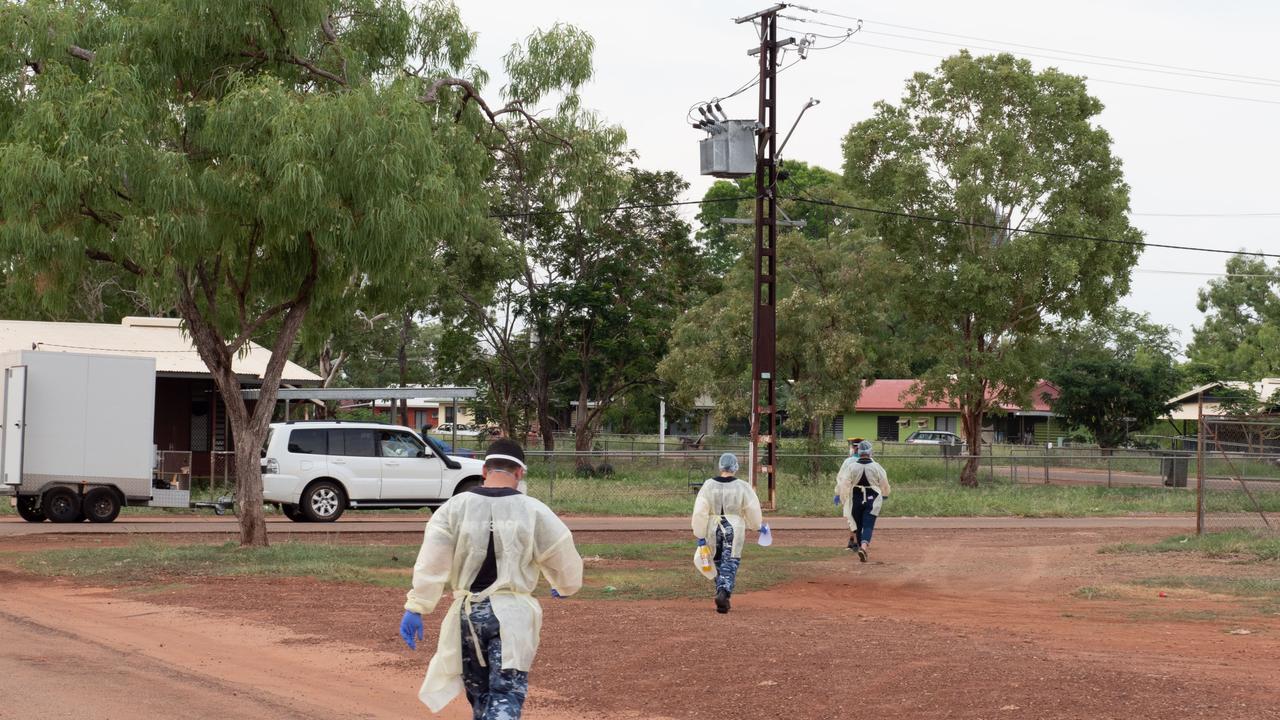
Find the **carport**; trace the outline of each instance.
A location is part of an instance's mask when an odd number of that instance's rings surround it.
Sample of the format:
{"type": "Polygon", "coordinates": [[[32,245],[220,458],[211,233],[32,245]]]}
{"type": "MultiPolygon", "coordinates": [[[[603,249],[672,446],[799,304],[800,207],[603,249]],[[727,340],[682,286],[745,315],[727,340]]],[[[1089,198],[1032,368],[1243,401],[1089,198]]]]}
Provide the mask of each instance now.
{"type": "MultiPolygon", "coordinates": [[[[280,388],[277,393],[277,402],[284,402],[285,421],[291,420],[292,404],[296,402],[359,401],[381,401],[408,400],[427,397],[452,401],[455,418],[457,414],[459,400],[475,399],[478,391],[475,387],[455,386],[440,387],[368,388],[322,388],[316,387],[300,388],[294,387],[280,388]]],[[[242,392],[243,397],[250,400],[257,400],[261,390],[249,389],[242,392]]],[[[456,422],[450,445],[456,447],[457,443],[456,422]]]]}

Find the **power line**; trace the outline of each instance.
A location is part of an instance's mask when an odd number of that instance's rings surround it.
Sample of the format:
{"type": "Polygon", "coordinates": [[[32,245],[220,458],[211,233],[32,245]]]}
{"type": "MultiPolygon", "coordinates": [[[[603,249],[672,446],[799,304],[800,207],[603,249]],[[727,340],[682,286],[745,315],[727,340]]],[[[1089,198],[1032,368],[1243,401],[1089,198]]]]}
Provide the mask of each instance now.
{"type": "Polygon", "coordinates": [[[1228,212],[1214,213],[1174,213],[1146,212],[1144,213],[1130,213],[1131,216],[1138,217],[1196,218],[1273,218],[1280,217],[1280,212],[1242,212],[1232,213],[1228,212]]]}
{"type": "Polygon", "coordinates": [[[1193,271],[1185,271],[1162,269],[1140,268],[1133,268],[1134,272],[1153,274],[1185,276],[1216,277],[1245,278],[1265,278],[1273,280],[1277,280],[1277,276],[1270,274],[1248,273],[1215,272],[1193,271]]]}
{"type": "MultiPolygon", "coordinates": [[[[619,205],[599,210],[603,215],[623,210],[642,209],[652,209],[726,202],[738,202],[750,200],[754,200],[756,196],[739,196],[735,197],[694,200],[647,204],[631,204],[619,205]]],[[[576,208],[568,209],[548,209],[524,212],[500,213],[490,214],[486,217],[498,219],[544,215],[559,215],[576,213],[582,211],[576,208]]]]}
{"type": "MultiPolygon", "coordinates": [[[[875,20],[866,20],[870,23],[898,29],[956,38],[1030,49],[1129,64],[1179,71],[1258,81],[1280,85],[1280,79],[1267,77],[1209,70],[1129,59],[1112,56],[1093,54],[981,37],[875,20]]],[[[790,5],[794,8],[844,19],[857,20],[861,19],[824,10],[795,5],[790,5]]]]}
{"type": "Polygon", "coordinates": [[[928,221],[959,226],[970,227],[1060,239],[1079,240],[1151,248],[1156,248],[1233,255],[1243,255],[1255,257],[1280,259],[1280,254],[1265,253],[1240,250],[1236,251],[1212,248],[1143,242],[1031,229],[1011,228],[991,224],[866,207],[804,197],[790,197],[785,199],[814,205],[833,207],[875,214],[921,221],[928,221]]]}
{"type": "MultiPolygon", "coordinates": [[[[1033,52],[1018,52],[1025,56],[1058,61],[1087,64],[1133,71],[1192,78],[1196,79],[1244,84],[1275,88],[1280,88],[1279,82],[1215,77],[1175,70],[1140,67],[1111,62],[1041,54],[1033,52]]],[[[876,35],[892,38],[950,46],[954,45],[954,41],[924,38],[872,30],[863,30],[864,34],[876,35]]],[[[1005,52],[1005,48],[967,44],[970,48],[995,52],[1005,52]]]]}
{"type": "MultiPolygon", "coordinates": [[[[1090,76],[1087,81],[1163,91],[1176,93],[1263,104],[1280,105],[1280,100],[1272,100],[1197,91],[1112,80],[1090,76]]],[[[854,46],[873,48],[923,56],[938,59],[946,59],[943,55],[904,48],[880,45],[864,42],[857,42],[854,46]]]]}

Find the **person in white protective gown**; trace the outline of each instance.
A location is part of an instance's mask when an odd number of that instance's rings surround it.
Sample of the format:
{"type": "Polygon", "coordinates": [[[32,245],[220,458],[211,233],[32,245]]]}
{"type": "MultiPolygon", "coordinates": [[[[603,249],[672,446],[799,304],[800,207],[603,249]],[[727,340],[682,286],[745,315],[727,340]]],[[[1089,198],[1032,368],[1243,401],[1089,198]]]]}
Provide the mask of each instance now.
{"type": "Polygon", "coordinates": [[[856,552],[862,562],[867,562],[875,522],[880,513],[884,500],[891,491],[886,470],[872,459],[872,443],[863,439],[858,444],[853,453],[842,465],[837,475],[834,502],[842,507],[843,514],[849,524],[850,534],[847,547],[856,552]]]}
{"type": "Polygon", "coordinates": [[[699,546],[706,545],[710,539],[715,541],[714,561],[716,570],[715,585],[716,589],[715,604],[718,613],[724,614],[729,612],[747,529],[768,533],[768,526],[763,524],[761,507],[755,489],[747,482],[737,478],[738,460],[732,453],[724,453],[719,460],[719,475],[703,482],[695,502],[692,518],[692,530],[699,546]]]}
{"type": "Polygon", "coordinates": [[[573,594],[581,588],[583,564],[568,527],[541,502],[515,490],[525,473],[524,452],[516,442],[499,438],[486,450],[483,485],[454,496],[431,515],[414,569],[412,589],[408,592],[400,634],[411,649],[423,635],[422,615],[432,612],[447,590],[453,598],[442,621],[436,652],[430,663],[418,698],[436,713],[464,691],[477,720],[515,720],[520,717],[527,692],[528,675],[538,646],[542,619],[541,605],[532,595],[541,573],[548,578],[554,598],[573,594]]]}

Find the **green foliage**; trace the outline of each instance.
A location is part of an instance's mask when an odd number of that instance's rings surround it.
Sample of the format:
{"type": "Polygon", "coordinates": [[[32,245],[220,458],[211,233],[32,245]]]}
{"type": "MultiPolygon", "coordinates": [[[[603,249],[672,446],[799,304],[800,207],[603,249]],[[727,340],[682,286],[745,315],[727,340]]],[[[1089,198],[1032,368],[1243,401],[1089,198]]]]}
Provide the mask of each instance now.
{"type": "Polygon", "coordinates": [[[1052,402],[1053,409],[1069,423],[1087,428],[1102,448],[1118,447],[1126,438],[1131,428],[1141,430],[1151,426],[1171,408],[1168,399],[1177,393],[1179,378],[1170,362],[1142,364],[1117,358],[1079,359],[1055,370],[1050,378],[1061,392],[1052,402]]]}
{"type": "Polygon", "coordinates": [[[1226,532],[1173,536],[1153,544],[1129,543],[1104,547],[1101,552],[1112,553],[1193,553],[1216,559],[1243,559],[1255,562],[1280,561],[1280,537],[1264,535],[1244,530],[1226,532]]]}
{"type": "MultiPolygon", "coordinates": [[[[778,238],[777,333],[778,400],[793,427],[849,409],[857,401],[862,379],[872,377],[875,368],[889,363],[887,308],[881,299],[888,291],[876,245],[854,224],[835,218],[828,207],[788,201],[780,204],[789,217],[807,221],[802,231],[781,231],[778,238]]],[[[689,407],[704,392],[715,402],[718,421],[749,414],[754,275],[748,229],[721,236],[721,229],[705,223],[700,237],[710,245],[712,263],[724,262],[733,252],[734,262],[719,291],[683,315],[676,326],[671,350],[660,366],[660,374],[675,387],[674,403],[689,407]]],[[[799,163],[787,163],[789,178],[781,184],[784,193],[829,200],[840,197],[839,175],[799,163]]],[[[704,223],[718,222],[720,203],[703,208],[704,223]]],[[[725,196],[729,183],[718,183],[706,194],[709,199],[725,196]]]]}
{"type": "Polygon", "coordinates": [[[1047,377],[1062,391],[1051,405],[1068,422],[1087,431],[1101,447],[1114,448],[1126,441],[1129,431],[1149,428],[1171,408],[1167,401],[1182,388],[1183,377],[1172,361],[1178,349],[1172,328],[1152,323],[1149,317],[1115,306],[1099,317],[1068,325],[1062,333],[1049,341],[1053,350],[1047,377]]]}
{"type": "MultiPolygon", "coordinates": [[[[919,339],[937,364],[921,377],[923,398],[956,401],[962,412],[972,455],[977,455],[983,415],[995,404],[1021,404],[1043,373],[1046,356],[1044,337],[1057,331],[1056,323],[1101,314],[1128,290],[1129,275],[1140,250],[1141,234],[1127,223],[1128,191],[1108,134],[1094,123],[1102,104],[1088,94],[1084,80],[1052,69],[1034,72],[1029,62],[1007,55],[974,57],[964,52],[943,61],[934,73],[918,73],[909,81],[901,104],[877,103],[875,116],[855,125],[844,140],[845,180],[852,191],[880,208],[1002,228],[998,230],[885,216],[877,218],[878,233],[894,259],[898,281],[893,299],[920,331],[919,339]],[[1013,231],[1026,229],[1102,237],[1135,243],[1131,245],[1040,237],[1013,231]]],[[[964,483],[977,482],[972,465],[965,472],[964,483]]]]}
{"type": "Polygon", "coordinates": [[[1187,353],[1190,360],[1210,369],[1206,374],[1215,380],[1255,381],[1280,374],[1280,290],[1280,267],[1270,267],[1264,259],[1238,255],[1228,260],[1226,270],[1233,275],[1212,280],[1199,293],[1198,308],[1205,316],[1203,324],[1195,328],[1187,353]]]}
{"type": "Polygon", "coordinates": [[[473,378],[485,387],[484,408],[510,435],[520,437],[535,421],[548,448],[555,441],[549,434],[558,428],[552,409],[577,401],[586,412],[575,419],[577,440],[589,449],[591,435],[616,401],[655,384],[654,365],[665,352],[670,321],[697,296],[706,280],[706,264],[691,239],[690,228],[674,207],[656,207],[677,201],[688,186],[676,173],[636,170],[622,130],[575,110],[546,123],[548,131],[571,142],[572,147],[548,144],[503,163],[499,183],[504,236],[516,249],[516,261],[499,268],[496,292],[479,298],[468,287],[453,290],[468,301],[460,308],[463,321],[448,329],[442,343],[445,363],[461,382],[473,378]]]}
{"type": "MultiPolygon", "coordinates": [[[[590,45],[578,31],[561,25],[535,35],[507,57],[512,83],[498,108],[481,98],[485,75],[469,63],[475,41],[452,4],[433,0],[414,8],[402,0],[135,0],[105,3],[33,0],[0,5],[0,257],[6,267],[39,269],[6,274],[6,294],[32,307],[31,312],[66,313],[78,283],[102,263],[130,278],[131,290],[151,308],[176,309],[216,382],[237,440],[241,506],[260,507],[255,451],[265,434],[283,364],[305,323],[309,340],[323,339],[350,319],[354,306],[403,312],[407,300],[427,294],[450,272],[473,278],[506,251],[488,216],[493,148],[508,147],[512,133],[533,123],[525,106],[555,92],[570,106],[590,72],[590,45]],[[246,342],[265,333],[275,338],[257,407],[246,407],[232,362],[246,342]]],[[[241,517],[244,542],[266,542],[260,512],[241,517]]]]}

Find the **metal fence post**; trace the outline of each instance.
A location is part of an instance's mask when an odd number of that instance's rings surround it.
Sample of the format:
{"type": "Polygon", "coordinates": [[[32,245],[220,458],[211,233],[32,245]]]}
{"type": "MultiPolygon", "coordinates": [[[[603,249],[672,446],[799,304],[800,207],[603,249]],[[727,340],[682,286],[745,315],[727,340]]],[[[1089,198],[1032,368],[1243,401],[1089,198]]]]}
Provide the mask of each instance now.
{"type": "Polygon", "coordinates": [[[1044,456],[1044,484],[1050,484],[1050,468],[1049,464],[1050,446],[1046,445],[1044,456]]]}
{"type": "Polygon", "coordinates": [[[1112,487],[1112,456],[1108,455],[1107,458],[1107,487],[1110,488],[1112,487]]]}

